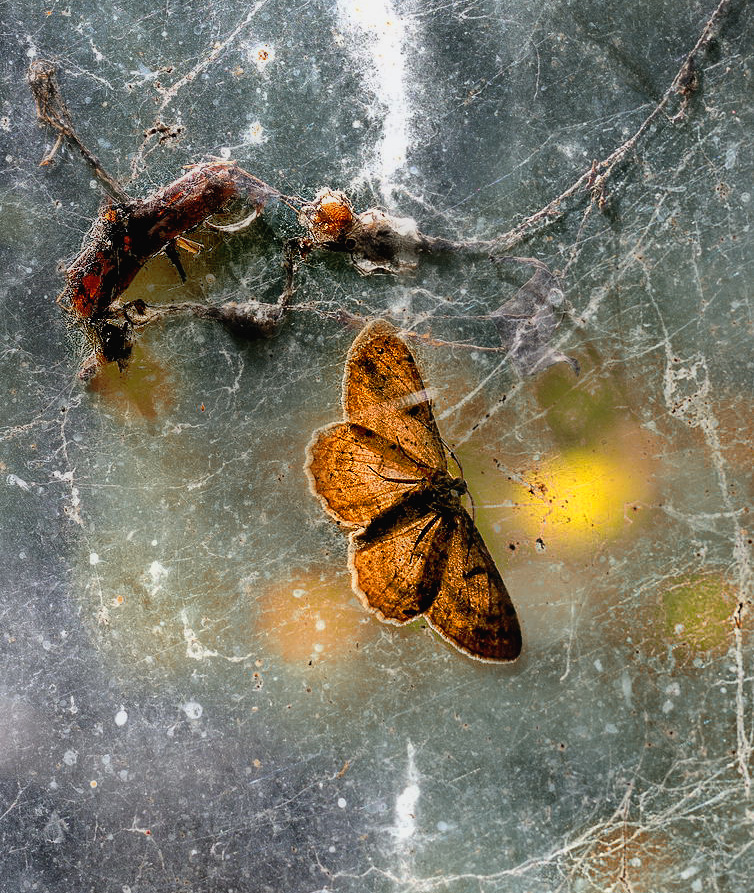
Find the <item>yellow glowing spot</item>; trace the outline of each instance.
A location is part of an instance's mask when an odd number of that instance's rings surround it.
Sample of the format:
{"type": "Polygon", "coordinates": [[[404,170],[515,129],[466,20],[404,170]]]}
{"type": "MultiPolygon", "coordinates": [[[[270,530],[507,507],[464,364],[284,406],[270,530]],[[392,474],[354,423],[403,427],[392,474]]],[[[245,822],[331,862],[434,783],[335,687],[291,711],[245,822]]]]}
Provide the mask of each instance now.
{"type": "Polygon", "coordinates": [[[514,483],[512,495],[518,520],[532,538],[541,537],[550,545],[559,540],[568,545],[587,545],[598,539],[614,538],[640,517],[640,507],[651,495],[650,470],[635,458],[621,453],[599,452],[585,449],[568,451],[522,474],[527,486],[514,483]]]}
{"type": "Polygon", "coordinates": [[[90,783],[90,788],[94,789],[95,788],[98,786],[98,782],[95,780],[91,780],[90,783]]]}
{"type": "Polygon", "coordinates": [[[125,599],[123,595],[118,595],[114,600],[117,605],[122,605],[125,601],[125,599]]]}

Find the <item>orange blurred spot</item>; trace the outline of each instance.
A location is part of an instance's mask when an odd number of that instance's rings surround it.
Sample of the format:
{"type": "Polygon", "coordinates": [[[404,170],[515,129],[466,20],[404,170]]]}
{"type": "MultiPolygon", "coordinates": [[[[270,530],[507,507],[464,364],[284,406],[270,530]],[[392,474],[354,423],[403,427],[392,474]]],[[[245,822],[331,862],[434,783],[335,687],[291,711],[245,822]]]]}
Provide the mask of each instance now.
{"type": "Polygon", "coordinates": [[[257,598],[263,612],[259,621],[259,629],[267,634],[271,644],[287,662],[302,664],[321,659],[342,660],[356,656],[364,643],[373,639],[379,631],[379,624],[358,602],[351,590],[350,582],[346,576],[327,573],[303,572],[289,581],[272,584],[266,592],[257,598]]]}

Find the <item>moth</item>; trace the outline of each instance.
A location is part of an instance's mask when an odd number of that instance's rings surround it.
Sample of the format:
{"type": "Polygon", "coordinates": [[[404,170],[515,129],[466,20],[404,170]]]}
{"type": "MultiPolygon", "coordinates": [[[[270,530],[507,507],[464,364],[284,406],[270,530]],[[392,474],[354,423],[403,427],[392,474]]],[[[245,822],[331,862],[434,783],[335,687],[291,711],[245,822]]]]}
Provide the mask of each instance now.
{"type": "Polygon", "coordinates": [[[460,500],[467,491],[464,479],[450,475],[445,449],[434,418],[431,400],[410,350],[389,323],[379,320],[368,325],[355,340],[346,360],[342,398],[344,420],[316,430],[308,446],[305,467],[312,490],[335,521],[349,530],[349,561],[353,588],[365,607],[385,622],[402,625],[422,615],[434,630],[467,656],[484,661],[513,661],[520,655],[522,640],[516,611],[498,569],[472,519],[460,500]]]}

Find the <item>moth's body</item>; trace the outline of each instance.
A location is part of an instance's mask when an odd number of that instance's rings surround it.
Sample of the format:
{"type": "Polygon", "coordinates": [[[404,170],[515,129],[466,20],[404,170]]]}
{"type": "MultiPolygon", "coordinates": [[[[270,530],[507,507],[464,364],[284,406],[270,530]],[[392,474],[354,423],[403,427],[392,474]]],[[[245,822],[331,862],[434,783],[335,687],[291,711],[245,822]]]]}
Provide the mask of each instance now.
{"type": "Polygon", "coordinates": [[[350,530],[349,561],[354,589],[368,608],[387,622],[402,624],[423,613],[431,626],[463,652],[481,660],[514,660],[521,650],[521,635],[513,606],[496,566],[460,498],[467,491],[464,479],[449,475],[445,451],[433,417],[430,399],[408,348],[387,323],[377,322],[367,327],[351,346],[344,379],[343,398],[345,420],[316,431],[308,448],[306,468],[312,488],[330,515],[350,530]]]}

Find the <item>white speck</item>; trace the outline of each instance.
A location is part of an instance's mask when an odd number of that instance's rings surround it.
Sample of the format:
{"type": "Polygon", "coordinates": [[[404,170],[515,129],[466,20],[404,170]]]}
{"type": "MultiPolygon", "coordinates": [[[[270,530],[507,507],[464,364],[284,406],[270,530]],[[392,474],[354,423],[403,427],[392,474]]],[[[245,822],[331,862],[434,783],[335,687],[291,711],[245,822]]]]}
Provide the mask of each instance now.
{"type": "Polygon", "coordinates": [[[703,888],[703,883],[701,879],[697,879],[691,883],[691,890],[695,893],[699,893],[703,888]]]}
{"type": "Polygon", "coordinates": [[[674,709],[674,705],[673,700],[667,699],[662,706],[662,711],[666,714],[670,712],[674,709]]]}
{"type": "Polygon", "coordinates": [[[323,619],[318,619],[315,624],[315,627],[317,631],[323,631],[326,627],[326,623],[323,619]]]}
{"type": "Polygon", "coordinates": [[[14,474],[8,474],[6,478],[7,483],[12,486],[16,486],[24,491],[28,492],[30,489],[30,485],[26,481],[19,477],[14,474]]]}
{"type": "Polygon", "coordinates": [[[221,147],[219,150],[219,157],[225,160],[230,159],[232,154],[231,149],[227,147],[221,147]]]}
{"type": "Polygon", "coordinates": [[[748,192],[742,192],[739,197],[742,204],[748,204],[751,200],[751,194],[748,192]]]}
{"type": "Polygon", "coordinates": [[[100,562],[100,558],[98,554],[92,551],[89,556],[89,562],[92,566],[96,565],[100,562]]]}
{"type": "Polygon", "coordinates": [[[307,594],[305,589],[294,589],[292,592],[293,597],[296,598],[300,598],[307,594]]]}
{"type": "Polygon", "coordinates": [[[437,830],[441,832],[445,832],[449,830],[450,827],[447,822],[443,821],[438,821],[436,825],[437,830]]]}
{"type": "Polygon", "coordinates": [[[363,123],[359,120],[357,119],[352,122],[352,128],[355,129],[360,129],[363,127],[363,123]]]}
{"type": "Polygon", "coordinates": [[[690,878],[697,874],[700,870],[698,866],[694,866],[692,865],[685,869],[680,873],[680,878],[685,880],[690,878]]]}
{"type": "Polygon", "coordinates": [[[254,63],[260,73],[265,71],[268,66],[275,60],[275,50],[273,46],[265,43],[256,45],[247,50],[247,56],[250,62],[254,63]]]}
{"type": "Polygon", "coordinates": [[[347,805],[347,800],[346,802],[345,798],[340,797],[342,798],[338,798],[337,804],[339,808],[344,809],[345,809],[347,805]]]}
{"type": "Polygon", "coordinates": [[[194,701],[189,701],[182,705],[182,709],[186,716],[191,720],[197,720],[203,715],[203,709],[202,705],[194,701]]]}
{"type": "Polygon", "coordinates": [[[158,545],[158,541],[155,539],[154,538],[151,542],[151,546],[154,547],[155,547],[158,545]]]}
{"type": "Polygon", "coordinates": [[[405,839],[413,835],[416,823],[415,818],[415,811],[420,793],[420,787],[416,784],[409,784],[404,789],[402,793],[396,798],[395,815],[396,820],[393,831],[396,836],[401,839],[405,839]]]}
{"type": "Polygon", "coordinates": [[[594,663],[595,669],[599,672],[603,672],[603,666],[602,662],[598,659],[594,661],[594,663]]]}
{"type": "Polygon", "coordinates": [[[627,671],[623,671],[621,679],[621,686],[624,697],[629,707],[631,706],[632,690],[632,681],[627,671]]]}
{"type": "Polygon", "coordinates": [[[315,643],[317,644],[314,644],[313,649],[315,653],[321,653],[325,650],[323,645],[319,643],[315,643]]]}
{"type": "Polygon", "coordinates": [[[618,729],[616,725],[612,723],[607,723],[605,726],[605,733],[614,735],[618,733],[618,729]]]}
{"type": "Polygon", "coordinates": [[[91,179],[89,182],[90,189],[95,190],[97,190],[99,187],[98,181],[95,179],[91,179]]]}
{"type": "Polygon", "coordinates": [[[394,810],[395,822],[391,830],[395,837],[401,840],[405,840],[414,834],[416,826],[416,806],[420,795],[419,776],[415,764],[414,756],[415,752],[413,745],[409,740],[407,744],[407,756],[406,785],[401,793],[397,796],[394,810]]]}
{"type": "Polygon", "coordinates": [[[63,756],[63,761],[66,765],[71,766],[76,765],[78,757],[78,752],[75,750],[67,750],[63,756]]]}
{"type": "Polygon", "coordinates": [[[158,561],[153,561],[148,569],[148,574],[151,581],[151,586],[148,587],[151,595],[155,595],[157,591],[161,588],[161,583],[169,575],[169,569],[165,567],[158,561]]]}
{"type": "Polygon", "coordinates": [[[154,560],[149,567],[149,573],[154,583],[159,583],[159,581],[167,576],[170,571],[159,562],[154,560]]]}
{"type": "Polygon", "coordinates": [[[685,627],[683,623],[677,623],[674,627],[674,633],[678,636],[682,635],[683,632],[685,627]]]}
{"type": "Polygon", "coordinates": [[[121,726],[125,725],[128,719],[128,713],[122,705],[120,709],[115,715],[114,720],[116,726],[121,726]]]}
{"type": "Polygon", "coordinates": [[[249,124],[247,128],[241,133],[241,139],[243,143],[251,145],[260,145],[267,141],[268,138],[263,126],[257,119],[249,124]]]}
{"type": "Polygon", "coordinates": [[[681,690],[679,683],[675,682],[671,682],[665,687],[665,691],[667,695],[674,696],[680,696],[681,690]]]}

